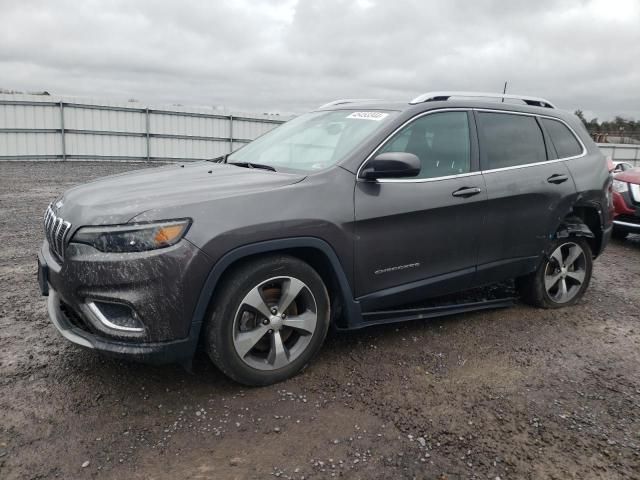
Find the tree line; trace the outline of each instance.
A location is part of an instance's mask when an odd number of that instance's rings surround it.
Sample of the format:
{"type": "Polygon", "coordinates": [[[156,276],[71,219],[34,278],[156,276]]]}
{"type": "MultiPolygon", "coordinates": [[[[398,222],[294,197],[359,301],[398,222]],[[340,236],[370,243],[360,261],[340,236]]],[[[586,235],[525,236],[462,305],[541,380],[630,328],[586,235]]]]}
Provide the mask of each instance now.
{"type": "Polygon", "coordinates": [[[590,133],[606,133],[614,135],[640,137],[640,121],[637,120],[627,119],[621,116],[615,116],[612,121],[604,121],[600,122],[596,117],[589,120],[586,119],[582,110],[575,110],[575,115],[580,118],[590,133]]]}

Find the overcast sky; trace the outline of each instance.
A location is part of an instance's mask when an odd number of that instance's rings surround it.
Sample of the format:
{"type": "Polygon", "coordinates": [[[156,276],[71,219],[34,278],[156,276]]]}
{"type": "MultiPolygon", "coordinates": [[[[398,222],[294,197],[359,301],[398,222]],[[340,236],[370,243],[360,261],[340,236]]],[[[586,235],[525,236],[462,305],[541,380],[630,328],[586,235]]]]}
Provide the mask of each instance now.
{"type": "Polygon", "coordinates": [[[0,87],[21,90],[45,90],[57,94],[139,100],[150,103],[219,106],[232,110],[301,112],[336,98],[379,98],[408,100],[423,91],[440,90],[500,91],[506,79],[509,92],[543,96],[566,110],[581,109],[602,119],[618,114],[640,119],[640,0],[456,0],[231,0],[227,1],[79,0],[0,0],[0,87]]]}

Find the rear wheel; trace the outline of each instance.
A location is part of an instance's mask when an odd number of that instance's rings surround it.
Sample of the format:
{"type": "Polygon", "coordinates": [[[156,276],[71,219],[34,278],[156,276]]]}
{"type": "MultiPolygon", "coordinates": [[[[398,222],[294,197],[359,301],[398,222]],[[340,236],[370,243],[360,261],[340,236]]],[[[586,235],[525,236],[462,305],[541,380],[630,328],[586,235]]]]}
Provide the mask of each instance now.
{"type": "Polygon", "coordinates": [[[206,340],[208,353],[213,362],[228,376],[241,383],[254,386],[276,383],[292,376],[304,368],[320,348],[326,336],[329,325],[329,297],[321,278],[314,269],[304,262],[294,257],[280,255],[263,258],[243,265],[226,277],[223,289],[216,296],[211,314],[206,327],[206,340]]]}
{"type": "Polygon", "coordinates": [[[574,304],[582,297],[588,286],[591,278],[593,261],[591,250],[588,243],[582,238],[555,239],[550,249],[551,253],[541,264],[535,272],[525,277],[518,279],[517,286],[523,300],[532,305],[544,308],[559,308],[574,304]]]}

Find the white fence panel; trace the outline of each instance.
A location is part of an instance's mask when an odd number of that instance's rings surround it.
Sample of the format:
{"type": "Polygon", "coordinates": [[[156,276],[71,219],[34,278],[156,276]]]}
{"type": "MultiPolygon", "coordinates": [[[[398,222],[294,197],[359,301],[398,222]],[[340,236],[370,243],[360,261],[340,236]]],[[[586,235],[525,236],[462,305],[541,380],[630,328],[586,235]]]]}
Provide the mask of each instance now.
{"type": "Polygon", "coordinates": [[[209,159],[217,157],[229,152],[229,142],[217,142],[189,139],[161,138],[153,138],[151,141],[151,156],[154,158],[168,158],[178,160],[185,157],[193,159],[209,159]]]}
{"type": "Polygon", "coordinates": [[[619,144],[599,143],[598,145],[603,155],[611,158],[615,162],[626,162],[636,166],[640,166],[640,145],[626,144],[619,144]]]}
{"type": "Polygon", "coordinates": [[[233,131],[234,137],[238,138],[255,139],[273,128],[273,125],[269,123],[263,123],[253,122],[249,120],[240,119],[238,120],[234,120],[233,127],[233,131]]]}
{"type": "Polygon", "coordinates": [[[19,133],[7,133],[3,134],[3,141],[0,142],[0,158],[5,157],[20,157],[22,156],[36,159],[41,158],[50,157],[54,158],[62,152],[60,136],[54,133],[41,133],[37,134],[31,133],[17,132],[19,133]]]}
{"type": "Polygon", "coordinates": [[[64,126],[66,130],[90,130],[110,132],[131,132],[144,133],[146,130],[146,121],[144,113],[133,111],[121,111],[101,109],[81,108],[70,106],[64,106],[64,126]]]}
{"type": "Polygon", "coordinates": [[[117,159],[123,159],[129,157],[140,160],[146,160],[146,141],[144,137],[87,134],[67,133],[65,137],[67,156],[82,159],[109,157],[117,157],[117,159]]]}
{"type": "Polygon", "coordinates": [[[31,104],[22,105],[0,104],[0,129],[55,129],[59,127],[60,119],[60,114],[59,107],[51,105],[29,105],[31,104]]]}
{"type": "Polygon", "coordinates": [[[205,137],[230,138],[229,122],[228,118],[214,118],[202,116],[188,116],[176,114],[158,113],[150,113],[150,133],[155,134],[166,134],[205,137]]]}
{"type": "Polygon", "coordinates": [[[119,103],[62,97],[0,94],[0,160],[88,160],[185,161],[212,158],[236,149],[284,122],[289,118],[269,115],[229,114],[206,108],[165,107],[160,108],[143,105],[136,102],[119,103]]]}

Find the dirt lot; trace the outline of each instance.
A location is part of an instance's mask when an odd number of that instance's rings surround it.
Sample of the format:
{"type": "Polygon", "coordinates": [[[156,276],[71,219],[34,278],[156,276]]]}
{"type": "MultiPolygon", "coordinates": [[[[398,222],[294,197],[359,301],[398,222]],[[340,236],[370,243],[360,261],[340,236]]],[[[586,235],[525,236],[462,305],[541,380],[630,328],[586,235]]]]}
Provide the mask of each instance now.
{"type": "Polygon", "coordinates": [[[414,478],[558,478],[640,478],[640,236],[612,244],[596,264],[592,285],[581,305],[560,311],[541,311],[524,306],[332,336],[310,369],[288,382],[262,389],[245,389],[227,380],[200,355],[191,374],[176,366],[152,367],[107,359],[69,344],[52,327],[36,285],[35,255],[41,240],[41,214],[47,203],[71,184],[141,166],[122,164],[0,163],[0,221],[2,240],[0,262],[0,478],[117,478],[121,479],[228,478],[414,478]]]}

